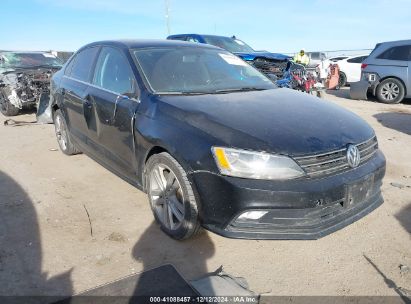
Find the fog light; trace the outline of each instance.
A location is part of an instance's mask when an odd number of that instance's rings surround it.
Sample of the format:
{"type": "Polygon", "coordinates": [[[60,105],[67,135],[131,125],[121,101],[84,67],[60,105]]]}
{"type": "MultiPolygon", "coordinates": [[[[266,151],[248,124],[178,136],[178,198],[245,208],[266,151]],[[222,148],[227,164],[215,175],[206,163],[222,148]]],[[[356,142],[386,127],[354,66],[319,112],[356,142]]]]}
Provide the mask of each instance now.
{"type": "Polygon", "coordinates": [[[264,215],[268,213],[268,211],[249,211],[241,214],[238,218],[239,219],[248,219],[255,220],[259,219],[264,216],[264,215]]]}

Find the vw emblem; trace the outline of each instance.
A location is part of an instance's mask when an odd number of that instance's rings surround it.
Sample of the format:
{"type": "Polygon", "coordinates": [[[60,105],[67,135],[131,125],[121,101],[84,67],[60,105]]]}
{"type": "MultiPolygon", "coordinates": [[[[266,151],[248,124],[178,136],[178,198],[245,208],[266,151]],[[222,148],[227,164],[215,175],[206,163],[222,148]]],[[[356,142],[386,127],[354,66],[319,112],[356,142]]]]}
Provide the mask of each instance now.
{"type": "Polygon", "coordinates": [[[354,145],[349,145],[347,149],[347,155],[346,155],[348,163],[351,168],[355,168],[356,167],[360,164],[360,160],[361,158],[359,149],[354,145]]]}

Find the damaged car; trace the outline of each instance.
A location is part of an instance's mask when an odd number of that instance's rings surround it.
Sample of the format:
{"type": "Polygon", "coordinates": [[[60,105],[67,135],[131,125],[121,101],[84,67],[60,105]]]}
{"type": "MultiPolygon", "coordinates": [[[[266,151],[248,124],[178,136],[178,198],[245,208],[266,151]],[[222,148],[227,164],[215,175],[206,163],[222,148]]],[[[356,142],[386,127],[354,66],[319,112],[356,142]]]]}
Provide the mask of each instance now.
{"type": "Polygon", "coordinates": [[[163,231],[173,238],[181,240],[195,236],[203,227],[226,237],[261,239],[317,239],[348,225],[369,213],[382,204],[381,186],[385,171],[385,158],[379,147],[374,130],[360,117],[336,105],[297,91],[276,87],[265,75],[230,52],[210,45],[166,40],[98,41],[82,47],[52,78],[50,99],[57,140],[63,153],[69,155],[83,152],[133,185],[147,193],[154,216],[163,231]]]}
{"type": "Polygon", "coordinates": [[[2,51],[0,54],[0,110],[3,115],[8,116],[14,116],[19,114],[20,110],[37,108],[42,99],[48,100],[49,96],[49,89],[51,76],[62,67],[62,61],[50,53],[42,52],[20,52],[2,51]]]}
{"type": "Polygon", "coordinates": [[[243,41],[234,36],[230,37],[213,35],[187,34],[178,34],[174,35],[167,36],[167,40],[176,40],[208,44],[216,46],[226,50],[234,54],[253,66],[273,80],[282,79],[289,66],[289,62],[292,57],[283,54],[267,52],[268,51],[257,51],[243,41]]]}

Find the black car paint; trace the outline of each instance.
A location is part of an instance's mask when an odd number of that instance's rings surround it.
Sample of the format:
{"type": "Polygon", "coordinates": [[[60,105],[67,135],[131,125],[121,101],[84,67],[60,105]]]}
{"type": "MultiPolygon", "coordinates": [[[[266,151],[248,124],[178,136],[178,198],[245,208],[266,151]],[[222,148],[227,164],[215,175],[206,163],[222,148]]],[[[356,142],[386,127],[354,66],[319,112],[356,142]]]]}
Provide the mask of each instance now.
{"type": "MultiPolygon", "coordinates": [[[[278,206],[282,208],[311,208],[315,198],[321,195],[328,199],[343,189],[345,184],[356,181],[373,172],[379,172],[379,180],[383,177],[385,170],[385,160],[380,151],[368,165],[326,178],[318,179],[300,178],[289,181],[260,181],[221,176],[211,153],[211,146],[224,146],[296,156],[330,151],[345,147],[349,144],[363,142],[374,135],[372,128],[358,116],[339,107],[298,92],[286,89],[192,96],[154,95],[145,82],[136,63],[130,54],[130,49],[162,46],[193,47],[193,44],[174,41],[107,42],[92,43],[84,48],[98,46],[111,46],[121,49],[132,67],[137,85],[136,95],[131,98],[117,95],[97,87],[64,76],[64,68],[54,75],[52,82],[53,108],[62,110],[73,138],[83,152],[140,189],[144,190],[144,164],[152,152],[168,151],[186,170],[199,204],[200,219],[205,227],[223,235],[236,238],[236,234],[225,233],[224,229],[240,210],[278,206]],[[287,199],[283,193],[293,193],[287,199]]],[[[314,238],[325,235],[320,233],[295,238],[314,238]]],[[[256,238],[266,238],[257,234],[256,238]]],[[[196,47],[213,47],[205,45],[196,47]]],[[[268,238],[282,238],[274,236],[268,238]]]]}

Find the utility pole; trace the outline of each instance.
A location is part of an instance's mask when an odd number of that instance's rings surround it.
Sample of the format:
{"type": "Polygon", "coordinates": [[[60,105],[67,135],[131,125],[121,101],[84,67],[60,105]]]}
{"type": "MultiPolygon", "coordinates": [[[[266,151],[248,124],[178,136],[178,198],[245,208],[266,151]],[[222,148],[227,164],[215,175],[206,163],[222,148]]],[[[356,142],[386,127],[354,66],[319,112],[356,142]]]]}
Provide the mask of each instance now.
{"type": "Polygon", "coordinates": [[[171,32],[170,29],[170,5],[169,0],[165,0],[165,15],[167,31],[167,33],[169,36],[171,32]]]}

